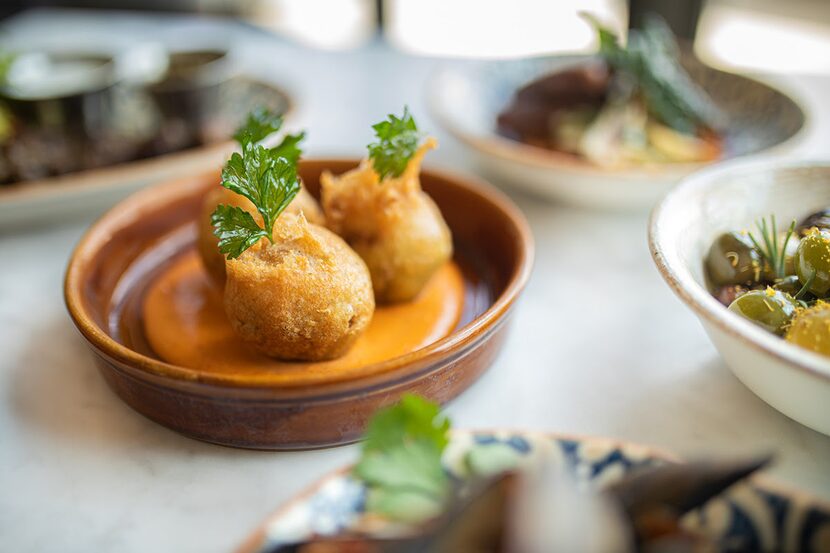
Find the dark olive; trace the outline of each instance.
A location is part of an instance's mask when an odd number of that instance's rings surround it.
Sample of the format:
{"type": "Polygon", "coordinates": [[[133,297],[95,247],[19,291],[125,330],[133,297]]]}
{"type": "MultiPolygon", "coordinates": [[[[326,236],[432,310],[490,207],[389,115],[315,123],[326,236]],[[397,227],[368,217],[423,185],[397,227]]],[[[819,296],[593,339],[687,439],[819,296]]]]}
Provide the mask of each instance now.
{"type": "Polygon", "coordinates": [[[801,282],[809,285],[807,289],[816,296],[824,297],[830,289],[830,231],[816,229],[811,231],[801,240],[794,259],[796,273],[801,282]]]}
{"type": "Polygon", "coordinates": [[[759,281],[763,273],[762,259],[746,233],[736,232],[730,232],[721,235],[712,244],[705,261],[706,270],[711,281],[714,285],[719,286],[734,284],[749,284],[759,281]]]}
{"type": "Polygon", "coordinates": [[[823,355],[830,356],[830,304],[819,301],[815,306],[806,309],[802,309],[797,312],[791,323],[786,335],[786,340],[801,347],[814,351],[823,355]]]}
{"type": "Polygon", "coordinates": [[[729,310],[735,312],[772,333],[781,335],[791,320],[797,306],[796,301],[788,294],[780,292],[768,287],[766,290],[754,290],[740,296],[729,306],[729,310]]]}
{"type": "Polygon", "coordinates": [[[830,230],[830,207],[813,213],[806,217],[798,224],[797,229],[800,234],[806,235],[810,229],[815,228],[822,230],[830,230]]]}

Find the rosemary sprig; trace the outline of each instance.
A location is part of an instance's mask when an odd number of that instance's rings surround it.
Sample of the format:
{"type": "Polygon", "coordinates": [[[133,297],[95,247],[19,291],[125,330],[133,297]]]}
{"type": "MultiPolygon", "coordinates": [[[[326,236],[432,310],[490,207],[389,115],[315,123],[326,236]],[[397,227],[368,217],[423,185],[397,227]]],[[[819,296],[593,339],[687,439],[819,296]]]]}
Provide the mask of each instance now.
{"type": "Polygon", "coordinates": [[[751,231],[747,233],[755,248],[774,272],[776,278],[785,278],[786,252],[787,245],[795,231],[796,221],[792,221],[784,238],[783,243],[780,248],[776,220],[775,215],[771,215],[769,224],[766,217],[755,223],[761,236],[760,242],[751,231]]]}

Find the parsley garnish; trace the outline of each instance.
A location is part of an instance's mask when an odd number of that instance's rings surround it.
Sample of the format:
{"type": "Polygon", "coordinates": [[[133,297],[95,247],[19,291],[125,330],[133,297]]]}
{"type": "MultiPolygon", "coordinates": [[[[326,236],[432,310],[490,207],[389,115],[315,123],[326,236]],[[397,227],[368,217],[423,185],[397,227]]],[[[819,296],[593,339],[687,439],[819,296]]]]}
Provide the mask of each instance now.
{"type": "Polygon", "coordinates": [[[422,520],[439,514],[449,497],[451,490],[450,480],[441,463],[442,454],[449,440],[450,421],[439,415],[440,406],[415,395],[404,395],[398,404],[377,413],[369,424],[360,460],[354,469],[354,474],[366,483],[369,491],[367,502],[368,510],[397,520],[422,520]]]}
{"type": "Polygon", "coordinates": [[[233,153],[222,172],[221,185],[247,198],[255,207],[262,218],[263,226],[259,226],[251,214],[238,206],[218,205],[211,218],[215,234],[219,239],[219,250],[230,259],[236,258],[262,238],[267,238],[273,243],[273,225],[277,218],[299,192],[300,184],[296,171],[296,164],[301,153],[298,144],[304,137],[304,133],[286,136],[278,146],[270,149],[256,143],[280,129],[283,118],[260,109],[251,113],[246,122],[234,135],[241,147],[242,153],[233,153]]]}
{"type": "Polygon", "coordinates": [[[405,106],[403,116],[399,118],[393,114],[388,114],[388,119],[373,125],[377,141],[368,145],[369,156],[372,161],[373,167],[381,180],[387,177],[399,177],[404,171],[409,161],[417,150],[421,137],[416,124],[407,107],[405,106]]]}
{"type": "Polygon", "coordinates": [[[680,132],[693,135],[700,126],[715,130],[719,125],[718,120],[723,116],[705,92],[692,81],[679,62],[679,49],[670,30],[664,21],[656,17],[648,18],[642,30],[629,31],[627,46],[623,47],[614,32],[603,26],[592,16],[583,14],[597,31],[600,45],[599,53],[616,72],[615,81],[619,88],[631,91],[631,85],[643,98],[649,112],[662,123],[680,132]]]}

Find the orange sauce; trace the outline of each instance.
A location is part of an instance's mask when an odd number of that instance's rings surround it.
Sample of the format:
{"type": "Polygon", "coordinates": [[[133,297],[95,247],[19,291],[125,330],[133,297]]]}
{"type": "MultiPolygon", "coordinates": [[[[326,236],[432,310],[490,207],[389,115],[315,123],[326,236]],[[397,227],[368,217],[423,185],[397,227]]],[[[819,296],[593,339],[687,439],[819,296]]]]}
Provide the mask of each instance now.
{"type": "Polygon", "coordinates": [[[193,251],[181,256],[151,284],[144,299],[143,309],[144,331],[150,345],[158,356],[166,362],[200,371],[206,375],[226,377],[244,383],[269,384],[277,386],[304,386],[351,379],[371,374],[376,371],[371,365],[415,351],[450,334],[459,322],[463,308],[465,288],[461,270],[453,263],[448,263],[440,269],[417,298],[407,303],[377,307],[369,327],[347,354],[335,360],[312,363],[282,362],[259,353],[239,339],[228,322],[224,313],[222,292],[212,281],[203,268],[197,252],[193,251]]]}

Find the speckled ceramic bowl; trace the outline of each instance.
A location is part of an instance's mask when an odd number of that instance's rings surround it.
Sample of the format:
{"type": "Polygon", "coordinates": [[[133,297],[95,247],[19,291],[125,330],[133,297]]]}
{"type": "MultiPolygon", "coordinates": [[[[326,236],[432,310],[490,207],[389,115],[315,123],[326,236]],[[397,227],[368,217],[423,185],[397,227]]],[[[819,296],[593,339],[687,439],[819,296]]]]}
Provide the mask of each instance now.
{"type": "MultiPolygon", "coordinates": [[[[445,67],[434,75],[427,88],[431,111],[441,125],[464,144],[476,162],[505,185],[521,188],[550,199],[590,208],[614,210],[648,210],[678,180],[700,168],[703,164],[663,164],[622,169],[610,169],[599,167],[575,156],[527,145],[496,134],[496,117],[506,107],[515,91],[525,84],[543,75],[584,63],[591,57],[566,57],[542,57],[519,60],[458,63],[445,67]]],[[[716,70],[691,59],[685,62],[691,75],[730,117],[726,139],[726,158],[785,150],[805,125],[805,114],[796,102],[782,92],[749,78],[716,70]]]]}
{"type": "MultiPolygon", "coordinates": [[[[735,486],[683,519],[686,527],[715,541],[733,547],[730,551],[760,551],[801,552],[826,551],[830,544],[830,506],[803,493],[775,485],[757,477],[735,486]]],[[[504,443],[511,447],[526,461],[543,456],[551,463],[567,468],[580,483],[601,487],[611,484],[636,468],[674,461],[671,456],[653,448],[602,438],[569,436],[524,432],[463,432],[455,432],[444,458],[447,471],[456,474],[466,451],[474,444],[504,443]]],[[[277,550],[282,545],[318,535],[330,536],[360,527],[364,516],[366,488],[349,476],[347,468],[325,478],[269,517],[236,553],[264,553],[277,550]]],[[[391,530],[375,520],[373,527],[380,536],[391,530]]]]}
{"type": "Polygon", "coordinates": [[[830,359],[790,344],[731,312],[710,295],[705,282],[703,260],[713,240],[722,232],[750,227],[759,218],[775,214],[779,221],[798,219],[821,208],[830,207],[830,162],[789,162],[760,161],[726,164],[700,172],[687,179],[667,196],[653,213],[649,231],[650,248],[657,267],[671,288],[695,313],[734,374],[757,395],[784,414],[822,433],[830,435],[830,359]]]}

